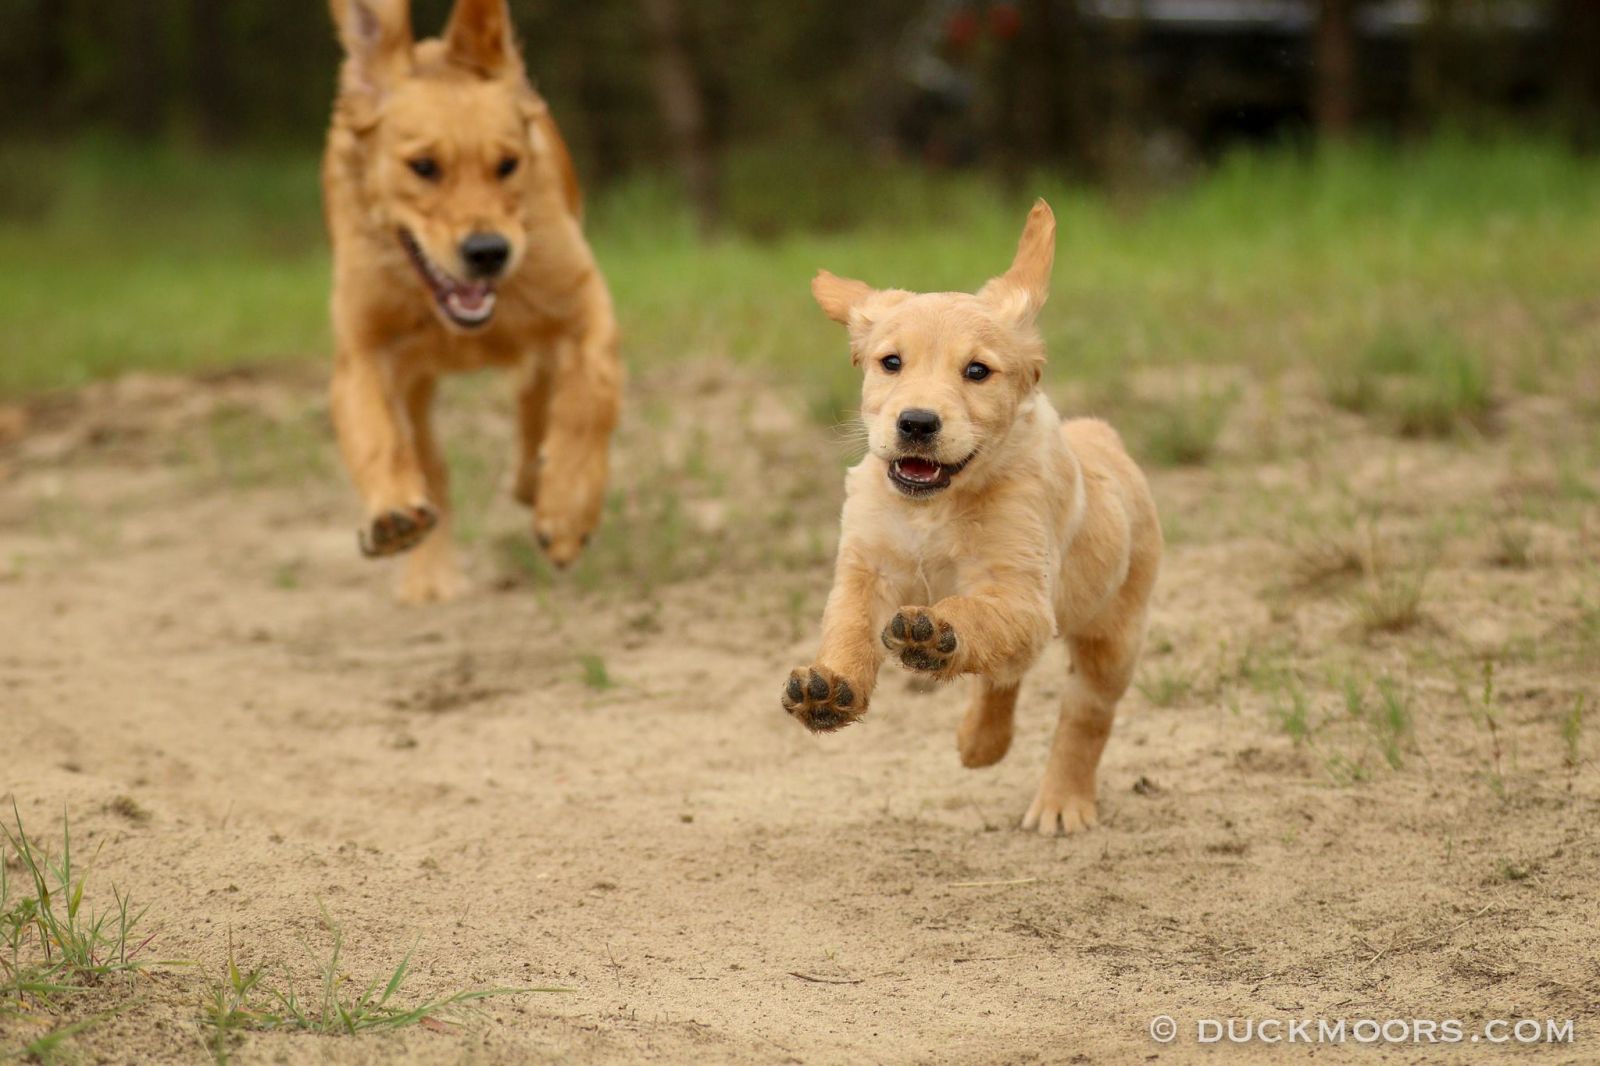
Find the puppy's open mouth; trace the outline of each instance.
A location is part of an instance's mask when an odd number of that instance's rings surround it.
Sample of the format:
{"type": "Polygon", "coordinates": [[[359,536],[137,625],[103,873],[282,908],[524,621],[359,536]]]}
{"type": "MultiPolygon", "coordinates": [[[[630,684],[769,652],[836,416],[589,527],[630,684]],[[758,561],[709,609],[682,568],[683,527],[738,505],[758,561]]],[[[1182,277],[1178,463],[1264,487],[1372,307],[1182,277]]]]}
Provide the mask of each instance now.
{"type": "Polygon", "coordinates": [[[475,329],[487,323],[492,316],[496,301],[493,284],[487,280],[459,281],[431,261],[409,231],[403,228],[399,232],[400,241],[424,282],[429,288],[439,309],[452,323],[465,329],[475,329]]]}
{"type": "Polygon", "coordinates": [[[972,455],[955,464],[944,464],[930,458],[913,456],[904,456],[891,461],[888,465],[888,477],[901,493],[913,497],[929,496],[950,486],[951,480],[971,461],[972,455]]]}

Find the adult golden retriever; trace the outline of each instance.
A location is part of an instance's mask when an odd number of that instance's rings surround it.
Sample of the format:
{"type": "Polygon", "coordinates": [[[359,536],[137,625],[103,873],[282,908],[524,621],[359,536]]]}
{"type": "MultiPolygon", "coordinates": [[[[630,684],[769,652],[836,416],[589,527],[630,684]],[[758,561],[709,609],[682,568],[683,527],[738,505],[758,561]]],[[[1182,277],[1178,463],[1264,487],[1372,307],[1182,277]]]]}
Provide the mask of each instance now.
{"type": "Polygon", "coordinates": [[[566,147],[543,101],[526,79],[505,0],[458,0],[442,39],[414,40],[407,0],[332,0],[331,7],[345,55],[323,166],[325,209],[334,253],[332,317],[337,352],[330,403],[343,457],[365,508],[359,547],[375,558],[408,551],[399,592],[407,602],[448,598],[462,587],[449,540],[448,474],[430,418],[439,375],[491,366],[517,373],[520,455],[515,492],[534,512],[533,529],[553,562],[573,561],[600,519],[622,378],[611,297],[580,227],[581,194],[566,147]]]}

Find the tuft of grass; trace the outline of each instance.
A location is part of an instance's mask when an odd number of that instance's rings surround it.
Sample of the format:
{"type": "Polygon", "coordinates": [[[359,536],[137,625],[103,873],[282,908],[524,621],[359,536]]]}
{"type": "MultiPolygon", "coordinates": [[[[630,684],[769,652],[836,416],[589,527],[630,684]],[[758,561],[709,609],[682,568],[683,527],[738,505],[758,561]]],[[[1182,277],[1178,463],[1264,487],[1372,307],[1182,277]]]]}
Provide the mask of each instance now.
{"type": "Polygon", "coordinates": [[[1290,587],[1302,591],[1315,592],[1342,587],[1352,583],[1373,569],[1373,548],[1370,537],[1365,540],[1352,532],[1348,534],[1332,533],[1298,547],[1289,565],[1290,587]]]}
{"type": "Polygon", "coordinates": [[[1345,678],[1344,691],[1347,715],[1369,732],[1381,755],[1392,770],[1401,770],[1404,764],[1403,751],[1414,743],[1414,722],[1409,691],[1389,676],[1380,678],[1374,687],[1374,699],[1369,702],[1367,690],[1355,676],[1345,678]]]}
{"type": "Polygon", "coordinates": [[[1533,564],[1532,545],[1532,534],[1526,525],[1507,520],[1496,521],[1494,545],[1488,560],[1496,566],[1512,569],[1527,569],[1533,564]]]}
{"type": "Polygon", "coordinates": [[[1195,686],[1194,676],[1172,665],[1146,672],[1151,675],[1137,685],[1138,690],[1155,706],[1165,708],[1181,704],[1193,693],[1195,686]]]}
{"type": "Polygon", "coordinates": [[[1507,791],[1503,765],[1504,749],[1499,722],[1499,708],[1495,688],[1495,663],[1491,660],[1484,660],[1482,671],[1483,681],[1480,694],[1472,709],[1475,719],[1488,733],[1490,748],[1489,768],[1486,779],[1491,792],[1502,801],[1506,799],[1507,791]]]}
{"type": "Polygon", "coordinates": [[[1312,735],[1311,712],[1309,699],[1303,688],[1296,682],[1291,682],[1280,691],[1279,696],[1269,707],[1269,713],[1279,726],[1297,745],[1309,743],[1312,735]]]}
{"type": "Polygon", "coordinates": [[[107,803],[105,808],[108,812],[116,814],[135,824],[143,824],[149,822],[152,817],[148,809],[130,796],[124,795],[119,795],[107,803]]]}
{"type": "MultiPolygon", "coordinates": [[[[212,1030],[207,1046],[218,1063],[227,1062],[232,1047],[243,1032],[295,1030],[331,1035],[354,1035],[365,1032],[394,1030],[434,1020],[447,1020],[469,1014],[473,1005],[493,997],[526,992],[561,992],[569,990],[555,987],[520,989],[500,987],[457,992],[416,1005],[402,1006],[396,1001],[410,975],[415,946],[390,970],[382,971],[364,984],[354,981],[341,965],[345,942],[343,929],[322,909],[322,920],[332,937],[327,953],[319,956],[317,984],[303,997],[291,979],[282,985],[269,980],[269,967],[264,964],[248,970],[240,967],[230,935],[227,969],[223,977],[213,982],[202,1004],[201,1022],[212,1030]]],[[[307,943],[307,951],[319,955],[307,943]]]]}
{"type": "Polygon", "coordinates": [[[1564,751],[1563,761],[1567,776],[1567,790],[1569,794],[1573,791],[1574,781],[1581,762],[1581,746],[1584,714],[1586,699],[1581,693],[1575,700],[1572,710],[1563,718],[1561,732],[1564,751]]]}
{"type": "Polygon", "coordinates": [[[1239,397],[1237,388],[1195,391],[1172,402],[1158,405],[1137,413],[1130,420],[1130,428],[1137,439],[1136,454],[1152,463],[1164,466],[1194,466],[1206,464],[1214,455],[1218,440],[1239,397]]]}
{"type": "Polygon", "coordinates": [[[1324,393],[1333,405],[1361,414],[1376,415],[1390,423],[1395,432],[1406,437],[1446,437],[1467,428],[1484,429],[1494,405],[1490,377],[1484,358],[1446,328],[1393,323],[1381,328],[1354,360],[1332,362],[1324,372],[1324,393]]]}
{"type": "Polygon", "coordinates": [[[1403,632],[1416,626],[1423,618],[1422,605],[1428,574],[1426,566],[1380,569],[1352,596],[1352,603],[1361,628],[1366,634],[1403,632]]]}
{"type": "MultiPolygon", "coordinates": [[[[37,1022],[58,1016],[70,998],[118,979],[130,981],[149,966],[178,964],[142,958],[155,936],[137,933],[149,908],[135,908],[132,899],[113,886],[113,906],[99,911],[85,904],[89,871],[78,864],[67,818],[63,815],[61,845],[53,853],[29,836],[13,800],[13,826],[0,825],[0,1016],[37,1022]],[[20,870],[20,879],[13,881],[12,868],[20,870]]],[[[57,1049],[62,1042],[100,1020],[101,1016],[58,1026],[26,1046],[22,1051],[39,1059],[57,1049]]]]}
{"type": "Polygon", "coordinates": [[[604,691],[614,687],[615,683],[610,675],[604,658],[598,654],[586,653],[579,656],[584,684],[595,691],[604,691]]]}

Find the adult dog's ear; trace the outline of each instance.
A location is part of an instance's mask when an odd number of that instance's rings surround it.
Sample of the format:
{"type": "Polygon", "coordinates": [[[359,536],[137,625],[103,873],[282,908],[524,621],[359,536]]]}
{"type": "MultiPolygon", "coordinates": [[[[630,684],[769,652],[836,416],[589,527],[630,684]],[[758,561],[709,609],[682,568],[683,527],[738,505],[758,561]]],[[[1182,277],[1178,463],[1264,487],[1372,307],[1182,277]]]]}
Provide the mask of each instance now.
{"type": "Polygon", "coordinates": [[[861,281],[839,277],[826,270],[819,270],[811,285],[813,295],[821,309],[834,321],[847,326],[852,326],[852,312],[858,311],[874,293],[872,287],[861,281]]]}
{"type": "Polygon", "coordinates": [[[1031,326],[1047,300],[1054,255],[1056,225],[1053,213],[1043,198],[1035,202],[1026,222],[1013,263],[1006,273],[986,283],[977,295],[995,305],[1000,314],[1019,327],[1031,326]]]}
{"type": "Polygon", "coordinates": [[[506,0],[457,0],[444,36],[448,56],[455,63],[475,70],[486,77],[495,78],[521,71],[521,62],[516,48],[514,28],[506,0]]]}
{"type": "Polygon", "coordinates": [[[409,0],[330,0],[331,12],[347,58],[341,70],[341,92],[366,99],[375,105],[411,69],[413,37],[410,18],[409,0]]]}

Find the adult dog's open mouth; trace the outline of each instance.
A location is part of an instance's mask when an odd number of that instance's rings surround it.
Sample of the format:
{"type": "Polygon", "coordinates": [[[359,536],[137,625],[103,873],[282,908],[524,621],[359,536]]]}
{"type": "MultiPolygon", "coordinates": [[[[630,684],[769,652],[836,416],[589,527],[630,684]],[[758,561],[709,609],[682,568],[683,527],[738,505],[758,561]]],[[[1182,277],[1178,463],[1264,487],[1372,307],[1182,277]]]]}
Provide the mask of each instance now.
{"type": "Polygon", "coordinates": [[[953,479],[972,459],[970,455],[958,463],[946,465],[928,457],[905,456],[892,460],[888,465],[888,478],[902,494],[912,497],[926,497],[947,488],[953,479]]]}
{"type": "Polygon", "coordinates": [[[465,329],[476,329],[487,323],[493,314],[496,298],[493,283],[487,280],[459,281],[432,262],[409,231],[403,228],[399,232],[400,241],[419,274],[429,288],[439,308],[452,323],[465,329]]]}

